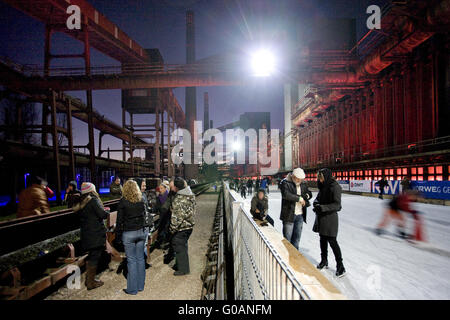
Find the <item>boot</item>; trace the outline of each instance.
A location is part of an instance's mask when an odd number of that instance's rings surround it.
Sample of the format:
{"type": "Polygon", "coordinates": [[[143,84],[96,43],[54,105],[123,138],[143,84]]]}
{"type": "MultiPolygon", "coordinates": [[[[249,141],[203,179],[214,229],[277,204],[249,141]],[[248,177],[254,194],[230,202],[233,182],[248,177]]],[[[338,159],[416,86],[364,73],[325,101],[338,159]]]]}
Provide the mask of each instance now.
{"type": "Polygon", "coordinates": [[[320,263],[317,265],[317,269],[321,270],[321,269],[325,268],[326,270],[328,267],[328,263],[326,259],[324,260],[323,258],[320,263]]]}
{"type": "Polygon", "coordinates": [[[411,238],[409,234],[405,233],[402,229],[398,229],[397,232],[397,236],[402,239],[409,239],[411,238]]]}
{"type": "Polygon", "coordinates": [[[346,271],[344,266],[341,261],[341,263],[338,264],[336,270],[337,268],[336,275],[339,279],[340,278],[346,275],[346,271]]]}
{"type": "Polygon", "coordinates": [[[95,279],[97,268],[97,266],[95,265],[91,265],[88,263],[87,262],[86,273],[86,280],[85,284],[87,288],[87,290],[91,290],[99,287],[103,285],[104,283],[101,281],[95,279]]]}
{"type": "Polygon", "coordinates": [[[167,254],[165,255],[163,260],[164,264],[169,264],[174,258],[175,257],[171,254],[167,254]]]}

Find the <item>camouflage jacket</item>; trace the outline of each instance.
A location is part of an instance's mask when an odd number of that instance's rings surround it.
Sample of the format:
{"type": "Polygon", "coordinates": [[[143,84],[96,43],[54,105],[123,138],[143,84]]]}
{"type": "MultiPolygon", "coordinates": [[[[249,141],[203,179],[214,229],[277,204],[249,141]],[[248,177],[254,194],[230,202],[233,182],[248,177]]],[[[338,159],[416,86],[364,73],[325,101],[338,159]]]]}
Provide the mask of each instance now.
{"type": "Polygon", "coordinates": [[[195,223],[194,219],[196,207],[196,202],[194,193],[191,190],[189,186],[183,189],[178,191],[174,197],[171,206],[171,213],[170,232],[173,233],[191,229],[193,228],[195,223]]]}

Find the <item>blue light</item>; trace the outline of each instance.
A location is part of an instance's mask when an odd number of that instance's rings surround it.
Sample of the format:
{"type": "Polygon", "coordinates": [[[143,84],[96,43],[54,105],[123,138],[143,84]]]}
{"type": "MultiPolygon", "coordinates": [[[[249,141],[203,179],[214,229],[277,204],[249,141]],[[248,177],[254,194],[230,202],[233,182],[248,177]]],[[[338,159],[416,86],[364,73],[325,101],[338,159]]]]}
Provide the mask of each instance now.
{"type": "Polygon", "coordinates": [[[0,206],[5,206],[10,202],[11,198],[11,197],[6,195],[4,196],[0,196],[0,206]]]}
{"type": "Polygon", "coordinates": [[[28,173],[24,174],[25,188],[27,187],[27,176],[31,175],[29,174],[31,173],[28,173]]]}
{"type": "Polygon", "coordinates": [[[110,192],[109,188],[99,188],[99,194],[106,194],[110,192]]]}

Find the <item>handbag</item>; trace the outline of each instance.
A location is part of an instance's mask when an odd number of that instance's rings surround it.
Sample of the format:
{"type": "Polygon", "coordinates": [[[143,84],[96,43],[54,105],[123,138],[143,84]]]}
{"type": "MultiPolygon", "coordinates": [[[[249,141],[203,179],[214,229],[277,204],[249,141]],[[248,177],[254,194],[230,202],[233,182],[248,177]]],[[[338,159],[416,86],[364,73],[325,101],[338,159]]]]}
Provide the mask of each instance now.
{"type": "Polygon", "coordinates": [[[319,219],[317,215],[317,213],[315,219],[315,220],[312,231],[318,233],[319,231],[319,219]]]}

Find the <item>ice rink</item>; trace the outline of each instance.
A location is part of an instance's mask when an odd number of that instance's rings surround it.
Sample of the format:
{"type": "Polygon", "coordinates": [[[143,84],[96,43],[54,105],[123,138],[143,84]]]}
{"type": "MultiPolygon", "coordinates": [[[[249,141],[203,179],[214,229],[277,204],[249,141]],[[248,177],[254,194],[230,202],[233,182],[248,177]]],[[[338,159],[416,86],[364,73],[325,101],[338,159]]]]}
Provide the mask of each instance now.
{"type": "MultiPolygon", "coordinates": [[[[416,245],[394,236],[395,226],[391,225],[387,235],[379,236],[375,235],[373,231],[380,220],[387,200],[356,195],[342,194],[342,209],[339,213],[339,230],[338,239],[342,252],[347,273],[345,277],[339,279],[335,277],[335,264],[334,257],[330,247],[328,253],[329,269],[321,271],[350,299],[450,299],[450,207],[419,203],[414,203],[413,207],[417,210],[424,213],[426,243],[416,245]]],[[[303,226],[303,230],[300,246],[301,253],[316,266],[320,259],[319,235],[312,231],[315,215],[310,206],[308,210],[308,221],[303,226]]],[[[281,204],[281,195],[276,186],[271,186],[271,191],[269,195],[269,214],[275,221],[275,227],[281,234],[282,230],[282,223],[279,219],[281,204]]],[[[245,208],[250,209],[250,196],[244,202],[245,208]]],[[[413,220],[408,219],[408,231],[412,230],[413,220]]],[[[313,192],[313,199],[318,194],[313,192]]]]}

